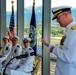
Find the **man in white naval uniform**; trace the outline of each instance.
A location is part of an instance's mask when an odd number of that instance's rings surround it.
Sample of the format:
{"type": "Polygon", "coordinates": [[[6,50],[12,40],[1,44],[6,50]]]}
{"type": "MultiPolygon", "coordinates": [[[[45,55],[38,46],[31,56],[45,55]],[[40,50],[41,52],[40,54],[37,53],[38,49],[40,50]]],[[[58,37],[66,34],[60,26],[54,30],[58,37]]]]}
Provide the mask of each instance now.
{"type": "Polygon", "coordinates": [[[2,48],[2,52],[0,56],[0,64],[1,62],[4,66],[5,62],[9,61],[8,60],[8,57],[11,51],[11,45],[12,44],[8,43],[8,36],[4,36],[3,39],[4,44],[2,48]]]}
{"type": "Polygon", "coordinates": [[[50,52],[54,53],[57,57],[56,70],[55,75],[76,75],[76,34],[75,36],[76,32],[76,23],[73,19],[71,15],[71,7],[65,6],[59,6],[61,7],[56,7],[52,8],[52,11],[54,15],[53,20],[56,19],[56,20],[60,25],[61,27],[65,27],[66,28],[66,32],[65,36],[66,36],[64,41],[62,45],[62,46],[61,48],[59,44],[59,46],[55,46],[51,44],[48,44],[43,38],[42,40],[43,44],[47,46],[49,48],[50,52]]]}
{"type": "Polygon", "coordinates": [[[29,55],[35,51],[30,47],[31,38],[27,37],[26,36],[23,40],[23,43],[25,48],[23,48],[22,53],[23,54],[28,54],[29,56],[25,58],[22,58],[20,64],[16,70],[19,71],[25,72],[25,73],[33,71],[33,68],[35,60],[35,55],[33,54],[34,55],[29,55]]]}
{"type": "MultiPolygon", "coordinates": [[[[22,53],[22,48],[18,43],[19,37],[17,36],[13,36],[12,39],[12,44],[11,55],[10,53],[9,58],[21,55],[22,53]]],[[[15,59],[17,58],[13,59],[9,65],[8,64],[8,68],[12,69],[12,70],[16,69],[16,68],[20,61],[20,59],[15,59]]]]}

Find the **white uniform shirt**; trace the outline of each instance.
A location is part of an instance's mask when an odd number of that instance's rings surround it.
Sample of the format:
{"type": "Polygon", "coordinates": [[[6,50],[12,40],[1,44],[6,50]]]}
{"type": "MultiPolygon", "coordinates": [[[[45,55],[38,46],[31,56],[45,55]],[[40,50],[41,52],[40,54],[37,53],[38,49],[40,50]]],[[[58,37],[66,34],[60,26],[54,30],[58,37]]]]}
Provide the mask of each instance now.
{"type": "Polygon", "coordinates": [[[71,22],[66,28],[67,30],[66,34],[66,38],[64,42],[64,44],[61,50],[60,46],[56,46],[53,51],[53,52],[57,57],[56,71],[55,75],[76,75],[76,29],[72,30],[71,28],[72,26],[76,26],[76,22],[75,21],[71,22]]]}
{"type": "MultiPolygon", "coordinates": [[[[12,56],[10,57],[14,56],[12,57],[18,56],[22,54],[22,47],[18,44],[14,45],[16,46],[12,46],[12,47],[11,55],[8,57],[12,56]]],[[[13,63],[9,65],[10,70],[11,69],[15,69],[18,64],[19,64],[20,60],[21,59],[14,59],[10,62],[13,63]]]]}
{"type": "Polygon", "coordinates": [[[10,54],[11,50],[11,44],[8,43],[6,44],[2,47],[2,55],[4,56],[8,56],[10,54]]]}
{"type": "Polygon", "coordinates": [[[7,60],[8,57],[11,52],[11,44],[7,43],[8,44],[4,44],[2,48],[2,56],[4,57],[0,58],[0,62],[5,61],[3,60],[7,60]]]}
{"type": "MultiPolygon", "coordinates": [[[[27,58],[23,58],[21,59],[20,68],[16,69],[19,71],[30,72],[34,69],[33,68],[35,60],[35,56],[34,55],[32,56],[28,56],[27,58]]],[[[28,54],[32,52],[34,52],[34,50],[30,47],[26,48],[24,48],[22,54],[25,54],[27,51],[28,54]]]]}

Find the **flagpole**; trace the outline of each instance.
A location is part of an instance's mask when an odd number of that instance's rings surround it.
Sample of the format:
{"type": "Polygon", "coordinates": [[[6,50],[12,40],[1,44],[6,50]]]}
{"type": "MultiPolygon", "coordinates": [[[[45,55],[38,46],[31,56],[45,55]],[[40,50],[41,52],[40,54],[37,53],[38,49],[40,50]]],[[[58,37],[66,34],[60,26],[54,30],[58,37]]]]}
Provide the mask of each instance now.
{"type": "Polygon", "coordinates": [[[14,1],[13,0],[11,1],[12,7],[12,13],[11,14],[9,27],[8,34],[8,38],[9,36],[8,42],[12,43],[11,42],[11,37],[15,35],[14,26],[14,1]]]}
{"type": "Polygon", "coordinates": [[[12,7],[12,11],[14,11],[14,1],[13,0],[11,1],[12,7]]]}
{"type": "Polygon", "coordinates": [[[33,5],[35,5],[35,0],[33,0],[33,5]]]}
{"type": "Polygon", "coordinates": [[[14,1],[13,0],[11,2],[13,7],[14,4],[14,1]]]}
{"type": "MultiPolygon", "coordinates": [[[[14,23],[13,31],[13,35],[16,35],[15,31],[17,30],[15,29],[16,27],[14,23]]],[[[12,5],[12,10],[14,13],[14,0],[11,1],[12,5]]]]}
{"type": "Polygon", "coordinates": [[[35,0],[33,0],[32,13],[30,24],[30,31],[29,36],[34,42],[29,45],[33,48],[33,49],[35,53],[36,56],[37,54],[37,44],[36,31],[36,19],[35,10],[34,5],[35,7],[35,0]]]}

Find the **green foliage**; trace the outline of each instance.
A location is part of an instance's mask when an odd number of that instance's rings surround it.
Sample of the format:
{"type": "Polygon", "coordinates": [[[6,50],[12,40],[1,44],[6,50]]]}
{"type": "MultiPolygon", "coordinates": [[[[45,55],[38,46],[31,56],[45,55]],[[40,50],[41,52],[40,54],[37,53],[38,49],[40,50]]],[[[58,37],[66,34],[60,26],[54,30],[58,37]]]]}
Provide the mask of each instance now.
{"type": "Polygon", "coordinates": [[[52,38],[50,39],[51,41],[50,40],[51,44],[60,44],[60,39],[58,39],[54,38],[56,39],[52,38]]]}
{"type": "Polygon", "coordinates": [[[62,28],[59,26],[57,26],[53,25],[52,27],[51,25],[51,30],[50,31],[53,36],[59,36],[59,37],[63,35],[64,33],[64,28],[62,28]]]}
{"type": "MultiPolygon", "coordinates": [[[[51,33],[53,37],[61,37],[64,33],[64,28],[60,27],[61,26],[57,23],[55,22],[52,22],[50,30],[50,34],[51,33]]],[[[41,35],[42,37],[42,23],[40,22],[41,23],[37,23],[36,29],[37,33],[37,35],[41,35]]],[[[30,25],[26,23],[24,27],[24,32],[26,32],[26,34],[29,34],[29,29],[30,25]]]]}
{"type": "Polygon", "coordinates": [[[29,33],[29,28],[24,28],[24,32],[29,33]]]}
{"type": "Polygon", "coordinates": [[[41,36],[42,34],[42,30],[41,29],[37,29],[37,33],[38,31],[41,36]]]}
{"type": "Polygon", "coordinates": [[[63,34],[59,33],[55,36],[60,37],[62,37],[63,34]]]}

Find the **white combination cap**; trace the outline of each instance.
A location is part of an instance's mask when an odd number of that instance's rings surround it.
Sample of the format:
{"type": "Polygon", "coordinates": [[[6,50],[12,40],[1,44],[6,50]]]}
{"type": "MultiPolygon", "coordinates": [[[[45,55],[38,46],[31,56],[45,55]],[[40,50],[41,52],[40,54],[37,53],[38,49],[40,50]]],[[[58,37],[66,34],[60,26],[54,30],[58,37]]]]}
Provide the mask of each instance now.
{"type": "Polygon", "coordinates": [[[52,19],[52,20],[56,19],[59,14],[66,11],[71,11],[71,8],[73,7],[67,6],[61,6],[57,7],[53,7],[52,9],[52,12],[54,16],[52,19]]]}
{"type": "Polygon", "coordinates": [[[4,36],[3,39],[9,39],[9,37],[8,36],[4,36]]]}
{"type": "Polygon", "coordinates": [[[19,40],[19,37],[17,36],[12,36],[12,40],[19,40]]]}
{"type": "Polygon", "coordinates": [[[24,37],[23,40],[23,42],[30,42],[31,40],[31,38],[27,36],[28,37],[24,37]]]}

